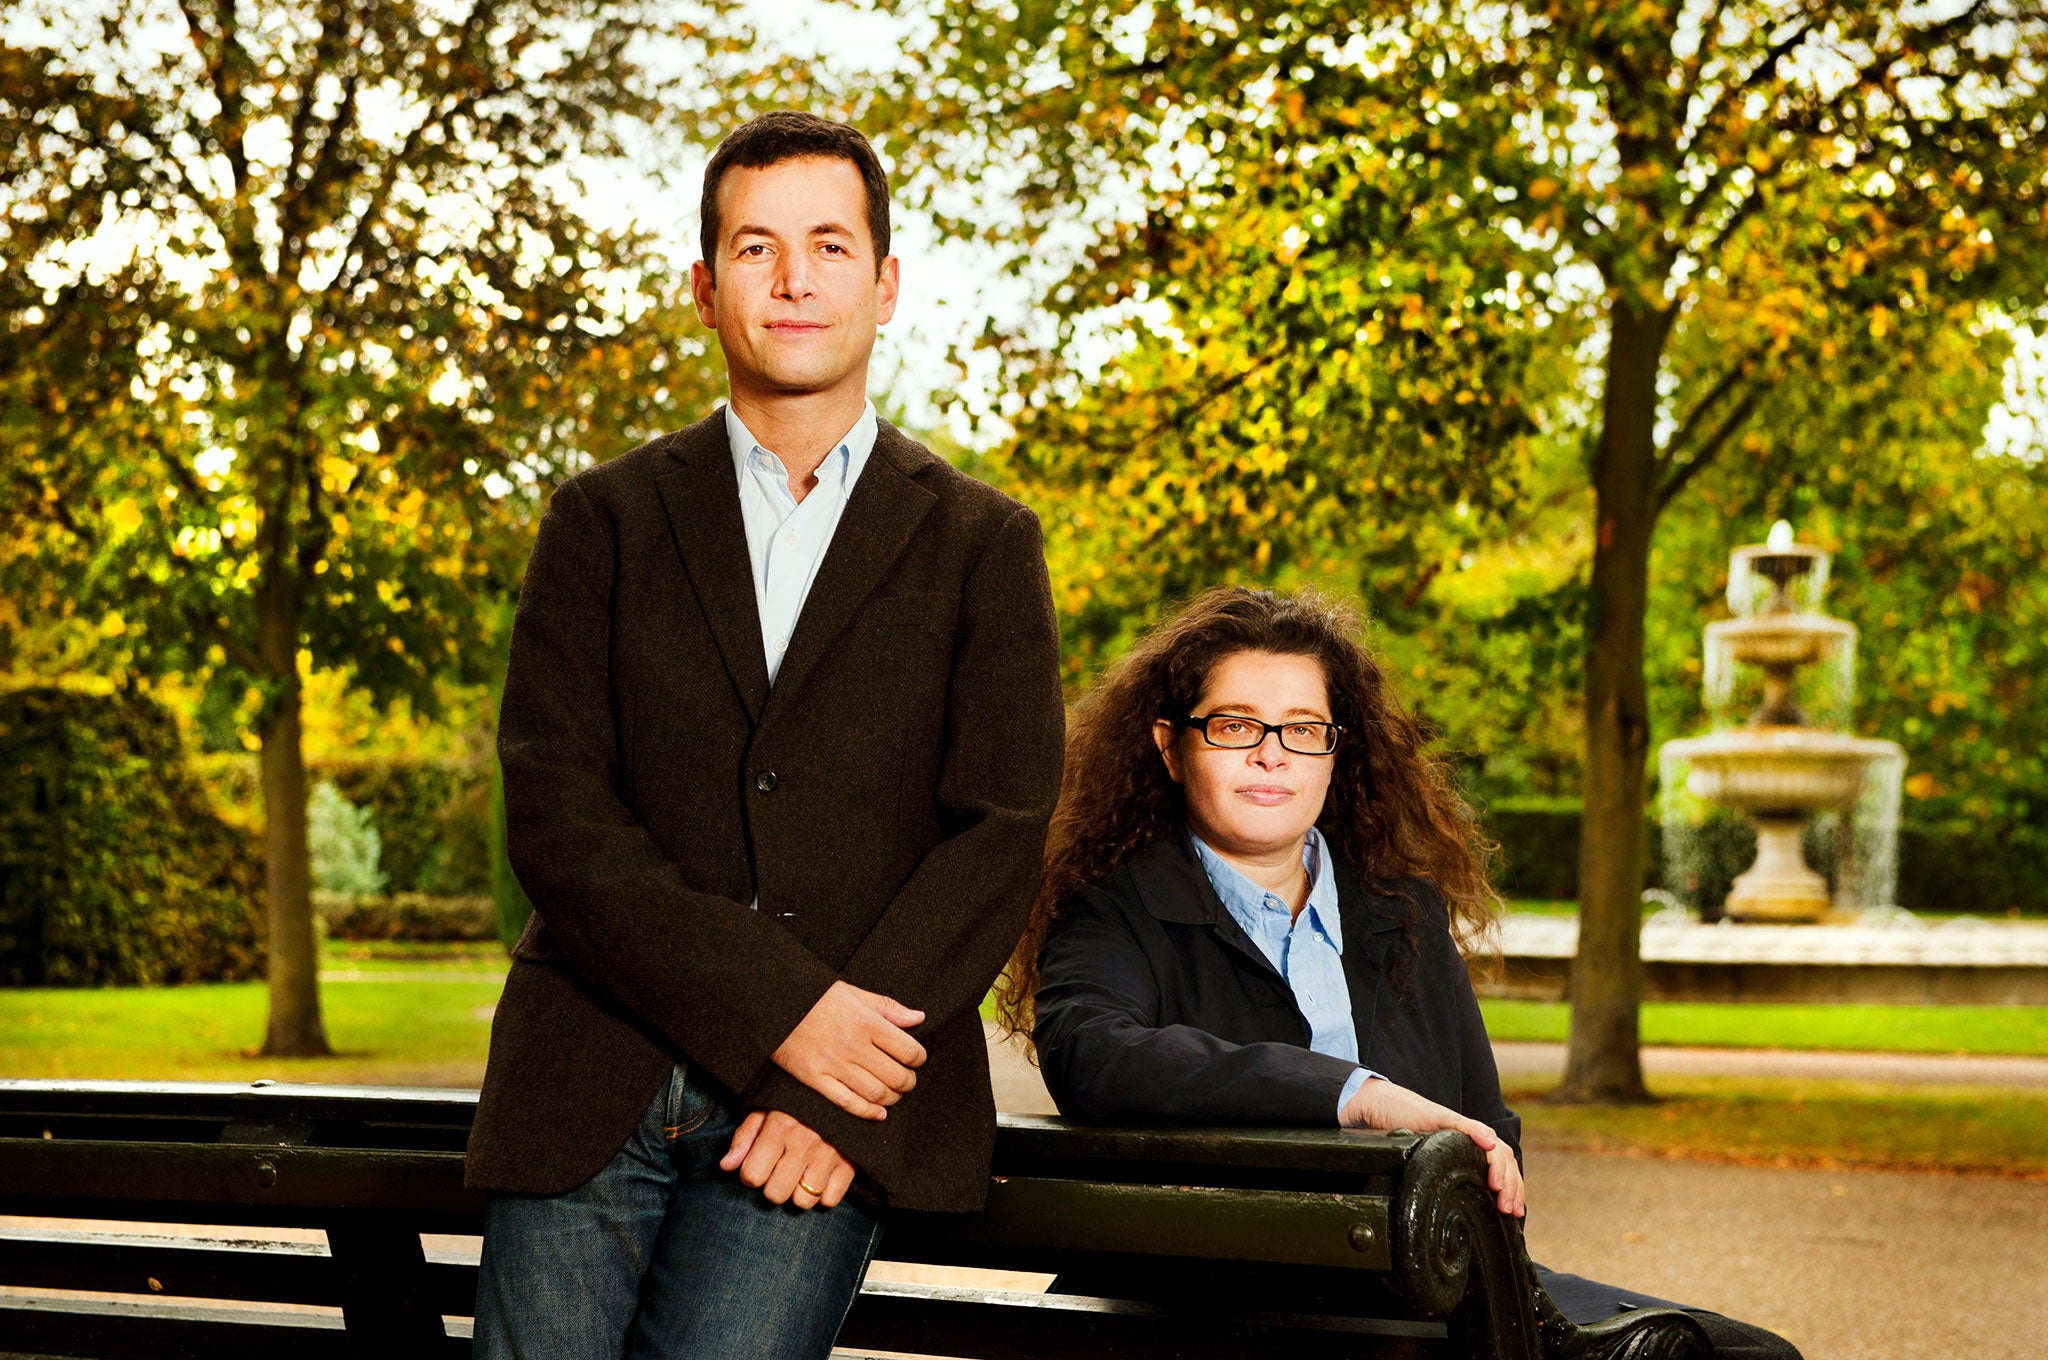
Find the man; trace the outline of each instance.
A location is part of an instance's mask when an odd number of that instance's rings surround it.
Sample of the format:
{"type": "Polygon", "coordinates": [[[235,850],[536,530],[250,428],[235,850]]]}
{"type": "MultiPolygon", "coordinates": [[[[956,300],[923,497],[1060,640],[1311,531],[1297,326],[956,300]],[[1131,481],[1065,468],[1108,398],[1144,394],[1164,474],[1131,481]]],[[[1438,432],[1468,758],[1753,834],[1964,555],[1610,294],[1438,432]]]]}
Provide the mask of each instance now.
{"type": "Polygon", "coordinates": [[[877,326],[891,318],[899,284],[883,169],[858,131],[806,115],[775,112],[733,133],[708,164],[694,298],[727,358],[731,402],[705,420],[568,479],[552,496],[522,586],[499,725],[510,860],[536,911],[514,950],[469,1151],[468,1182],[491,1193],[476,1312],[481,1357],[824,1357],[857,1290],[887,1210],[970,1211],[983,1203],[994,1120],[978,1005],[1017,937],[1034,893],[1062,756],[1056,632],[1036,517],[878,420],[864,390],[877,326]]]}

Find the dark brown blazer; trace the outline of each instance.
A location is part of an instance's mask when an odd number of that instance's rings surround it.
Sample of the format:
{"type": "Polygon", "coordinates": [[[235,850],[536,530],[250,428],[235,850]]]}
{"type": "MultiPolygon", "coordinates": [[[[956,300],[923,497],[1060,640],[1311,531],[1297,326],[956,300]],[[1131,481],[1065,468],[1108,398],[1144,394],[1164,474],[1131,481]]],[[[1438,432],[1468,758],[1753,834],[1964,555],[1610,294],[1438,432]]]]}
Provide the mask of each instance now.
{"type": "Polygon", "coordinates": [[[710,1075],[752,1107],[788,1111],[843,1151],[900,1208],[965,1212],[982,1206],[993,1140],[993,1107],[978,1005],[1019,935],[1039,880],[1045,830],[1059,785],[1063,723],[1055,626],[1038,522],[1030,510],[954,469],[886,423],[850,497],[770,689],[734,468],[722,413],[572,477],[553,493],[521,586],[499,726],[510,862],[536,913],[513,952],[466,1164],[471,1187],[554,1195],[581,1185],[616,1153],[678,1058],[710,1075]],[[850,1117],[773,1064],[769,1057],[836,978],[927,1012],[915,1033],[929,1053],[915,1088],[878,1123],[850,1117]]]}

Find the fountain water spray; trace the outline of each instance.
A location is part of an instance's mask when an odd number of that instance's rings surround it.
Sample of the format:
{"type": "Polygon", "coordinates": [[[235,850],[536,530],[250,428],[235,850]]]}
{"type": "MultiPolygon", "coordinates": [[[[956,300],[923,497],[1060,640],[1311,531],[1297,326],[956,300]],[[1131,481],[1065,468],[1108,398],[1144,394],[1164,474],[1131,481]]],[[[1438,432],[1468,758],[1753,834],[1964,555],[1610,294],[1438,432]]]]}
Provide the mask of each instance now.
{"type": "Polygon", "coordinates": [[[1733,882],[1724,913],[1735,920],[1807,922],[1825,919],[1832,910],[1887,904],[1895,881],[1897,804],[1905,754],[1895,742],[1859,738],[1842,731],[1851,717],[1856,629],[1818,611],[1830,564],[1827,552],[1796,541],[1789,522],[1775,523],[1766,542],[1734,549],[1727,598],[1735,617],[1709,624],[1704,638],[1707,700],[1718,721],[1711,735],[1666,743],[1662,752],[1667,862],[1679,882],[1697,878],[1700,866],[1690,863],[1706,843],[1697,833],[1714,805],[1744,813],[1756,832],[1756,861],[1733,882]],[[1742,679],[1760,677],[1762,703],[1738,724],[1729,722],[1742,679]],[[1833,843],[1834,891],[1807,863],[1807,847],[1833,843]]]}

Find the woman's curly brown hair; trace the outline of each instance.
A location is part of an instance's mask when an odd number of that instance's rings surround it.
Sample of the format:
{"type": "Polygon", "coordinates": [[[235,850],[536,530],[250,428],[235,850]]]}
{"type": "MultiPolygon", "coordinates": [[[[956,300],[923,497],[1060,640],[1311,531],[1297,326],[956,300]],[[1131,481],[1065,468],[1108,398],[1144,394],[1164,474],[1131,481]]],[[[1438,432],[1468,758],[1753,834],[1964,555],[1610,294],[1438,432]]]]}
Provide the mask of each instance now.
{"type": "Polygon", "coordinates": [[[1043,880],[1023,936],[995,990],[998,1018],[1006,1034],[1028,1033],[1039,978],[1038,953],[1066,898],[1109,874],[1134,852],[1181,829],[1185,815],[1181,787],[1169,777],[1151,734],[1156,718],[1180,718],[1194,710],[1217,663],[1241,652],[1313,657],[1323,670],[1335,721],[1345,729],[1318,827],[1336,853],[1372,881],[1388,885],[1411,873],[1429,879],[1443,895],[1459,947],[1469,953],[1491,940],[1500,905],[1483,868],[1482,855],[1488,848],[1444,764],[1426,750],[1430,733],[1401,706],[1375,656],[1359,641],[1363,626],[1355,611],[1309,591],[1289,595],[1225,586],[1207,591],[1147,635],[1105,674],[1076,706],[1069,722],[1061,796],[1050,825],[1043,880]]]}

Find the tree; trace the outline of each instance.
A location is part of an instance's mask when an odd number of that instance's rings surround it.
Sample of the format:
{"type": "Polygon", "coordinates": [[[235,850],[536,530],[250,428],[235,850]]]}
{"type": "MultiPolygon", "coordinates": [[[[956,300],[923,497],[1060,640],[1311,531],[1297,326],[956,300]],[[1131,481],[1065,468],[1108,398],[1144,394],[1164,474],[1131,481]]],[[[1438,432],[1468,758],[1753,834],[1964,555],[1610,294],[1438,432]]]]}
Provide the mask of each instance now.
{"type": "Polygon", "coordinates": [[[106,665],[142,674],[185,673],[239,698],[248,741],[261,749],[271,1001],[265,1054],[324,1054],[310,898],[299,691],[304,667],[345,667],[371,695],[432,711],[436,675],[479,679],[487,666],[479,603],[510,590],[535,492],[600,448],[623,449],[711,381],[701,342],[684,338],[688,310],[645,234],[595,219],[582,179],[621,160],[637,133],[687,138],[705,82],[656,76],[645,61],[659,39],[710,62],[717,42],[634,4],[594,0],[523,0],[426,8],[399,0],[315,0],[256,6],[113,0],[86,8],[45,3],[10,15],[10,32],[41,26],[35,39],[0,49],[0,412],[6,471],[0,494],[0,582],[17,617],[82,621],[107,643],[106,665]]]}
{"type": "MultiPolygon", "coordinates": [[[[1425,494],[1383,507],[1378,535],[1398,538],[1421,501],[1457,505],[1466,523],[1446,531],[1440,512],[1416,517],[1420,571],[1438,569],[1483,532],[1511,532],[1551,455],[1567,458],[1592,496],[1583,687],[1581,930],[1565,1097],[1643,1099],[1637,1032],[1649,725],[1644,647],[1653,536],[1659,517],[1730,450],[1755,440],[1778,457],[1800,458],[1825,438],[1780,424],[1818,389],[1856,394],[1845,407],[1884,431],[1928,395],[1907,338],[1973,336],[1980,365],[2004,355],[1986,315],[2030,316],[2042,297],[2043,60],[2048,32],[2038,5],[1984,1],[1929,11],[1866,3],[1429,4],[1040,5],[1002,16],[968,0],[918,6],[931,33],[878,122],[903,129],[900,151],[937,202],[947,181],[967,176],[1011,189],[1022,213],[1012,231],[990,212],[955,225],[1028,255],[1086,223],[1079,265],[1047,294],[1053,312],[1137,330],[1125,368],[1150,386],[1153,366],[1198,345],[1184,325],[1148,337],[1129,318],[1158,293],[1182,287],[1246,318],[1234,361],[1247,372],[1268,347],[1326,369],[1341,350],[1344,384],[1385,390],[1390,406],[1319,407],[1314,381],[1252,393],[1238,418],[1287,431],[1270,456],[1300,490],[1399,483],[1425,494]],[[1496,402],[1515,394],[1540,437],[1504,461],[1496,431],[1455,418],[1468,437],[1414,441],[1415,461],[1397,456],[1446,385],[1406,381],[1408,346],[1380,352],[1396,326],[1479,337],[1516,361],[1482,369],[1496,402]],[[1304,330],[1279,330],[1273,312],[1235,302],[1327,286],[1333,295],[1304,330]],[[1346,269],[1345,244],[1394,254],[1406,268],[1346,269]],[[1317,262],[1306,283],[1290,277],[1302,257],[1317,262]],[[1515,388],[1520,375],[1564,375],[1515,388]]],[[[1124,391],[1113,379],[1105,395],[1071,384],[1057,390],[1085,420],[1124,391]]],[[[1222,557],[1265,566],[1253,539],[1239,533],[1222,557]]],[[[1148,450],[1155,427],[1116,451],[1148,450]]]]}

